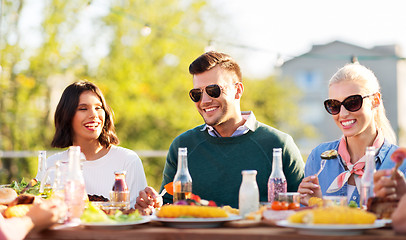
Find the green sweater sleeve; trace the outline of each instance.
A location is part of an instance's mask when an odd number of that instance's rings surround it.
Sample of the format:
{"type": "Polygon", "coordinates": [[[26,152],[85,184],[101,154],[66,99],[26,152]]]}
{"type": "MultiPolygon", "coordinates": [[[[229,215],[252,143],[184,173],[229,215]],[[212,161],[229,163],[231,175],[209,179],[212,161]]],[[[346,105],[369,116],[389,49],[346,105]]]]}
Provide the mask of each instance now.
{"type": "Polygon", "coordinates": [[[285,140],[285,145],[283,155],[283,169],[285,176],[287,180],[287,192],[296,192],[298,189],[298,187],[302,180],[304,176],[304,162],[298,148],[294,142],[292,137],[288,135],[285,140]]]}
{"type": "MultiPolygon", "coordinates": [[[[166,161],[163,173],[163,178],[162,183],[160,189],[160,193],[164,188],[164,186],[170,182],[172,182],[177,170],[177,150],[176,141],[174,141],[171,145],[168,152],[166,161]]],[[[163,198],[164,204],[167,203],[172,203],[173,199],[172,195],[168,194],[165,194],[163,198]]]]}

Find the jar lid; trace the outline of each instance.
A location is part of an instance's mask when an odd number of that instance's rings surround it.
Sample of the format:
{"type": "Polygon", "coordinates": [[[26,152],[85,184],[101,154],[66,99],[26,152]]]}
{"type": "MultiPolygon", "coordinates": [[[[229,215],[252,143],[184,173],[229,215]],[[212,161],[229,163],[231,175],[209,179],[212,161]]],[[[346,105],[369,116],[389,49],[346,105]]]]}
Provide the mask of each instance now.
{"type": "Polygon", "coordinates": [[[248,174],[257,174],[257,170],[242,170],[242,173],[243,175],[248,174]]]}

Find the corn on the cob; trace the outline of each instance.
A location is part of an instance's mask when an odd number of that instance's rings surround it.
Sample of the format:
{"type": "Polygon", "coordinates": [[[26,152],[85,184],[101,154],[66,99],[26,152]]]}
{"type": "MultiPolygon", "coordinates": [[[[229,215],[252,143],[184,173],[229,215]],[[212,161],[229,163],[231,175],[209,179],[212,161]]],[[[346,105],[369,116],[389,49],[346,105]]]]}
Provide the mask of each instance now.
{"type": "Polygon", "coordinates": [[[310,210],[306,210],[300,211],[290,216],[288,220],[293,223],[300,223],[323,224],[372,224],[376,221],[376,216],[372,213],[359,209],[352,208],[345,206],[330,206],[332,207],[317,208],[310,210]]]}
{"type": "Polygon", "coordinates": [[[9,207],[5,210],[4,214],[5,218],[20,217],[25,216],[29,210],[32,206],[32,204],[19,204],[21,205],[17,205],[9,207]]]}
{"type": "Polygon", "coordinates": [[[308,205],[311,206],[315,206],[322,207],[323,205],[323,199],[321,198],[315,197],[311,197],[309,200],[308,205]]]}
{"type": "Polygon", "coordinates": [[[202,206],[180,205],[165,205],[157,212],[157,216],[163,218],[173,218],[184,217],[207,218],[217,218],[228,217],[228,215],[225,210],[217,207],[202,206]]]}

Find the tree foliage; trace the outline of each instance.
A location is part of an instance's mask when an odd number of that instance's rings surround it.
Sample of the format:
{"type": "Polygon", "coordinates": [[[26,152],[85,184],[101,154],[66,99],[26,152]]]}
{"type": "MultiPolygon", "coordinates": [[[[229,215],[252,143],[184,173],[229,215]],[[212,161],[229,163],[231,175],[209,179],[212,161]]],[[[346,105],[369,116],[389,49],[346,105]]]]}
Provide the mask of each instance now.
{"type": "MultiPolygon", "coordinates": [[[[60,95],[54,96],[58,87],[63,89],[72,82],[81,79],[92,81],[102,89],[108,104],[114,109],[116,128],[122,146],[136,150],[167,150],[173,138],[182,132],[203,122],[187,94],[192,85],[192,78],[188,72],[188,65],[203,52],[208,40],[217,33],[208,30],[202,16],[219,17],[203,0],[182,0],[116,1],[112,0],[88,1],[72,0],[68,1],[56,0],[41,1],[31,0],[3,0],[2,19],[4,28],[0,37],[1,63],[0,90],[0,150],[12,151],[48,149],[54,132],[53,121],[53,112],[60,95]],[[30,18],[27,4],[37,4],[42,3],[41,14],[42,18],[37,28],[30,29],[36,33],[39,45],[27,45],[27,39],[31,37],[29,32],[22,30],[24,16],[30,18]]],[[[296,129],[292,134],[300,133],[297,129],[302,129],[296,121],[295,98],[288,92],[293,88],[284,86],[270,78],[261,80],[243,80],[246,88],[242,101],[242,110],[253,110],[258,120],[276,127],[282,126],[286,129],[296,129]]],[[[36,161],[32,159],[2,159],[3,169],[10,169],[11,178],[2,178],[1,182],[8,182],[13,178],[34,177],[36,169],[36,161]]],[[[141,155],[149,184],[155,187],[159,186],[165,158],[145,158],[141,155]]],[[[223,18],[217,24],[228,23],[223,18]]]]}

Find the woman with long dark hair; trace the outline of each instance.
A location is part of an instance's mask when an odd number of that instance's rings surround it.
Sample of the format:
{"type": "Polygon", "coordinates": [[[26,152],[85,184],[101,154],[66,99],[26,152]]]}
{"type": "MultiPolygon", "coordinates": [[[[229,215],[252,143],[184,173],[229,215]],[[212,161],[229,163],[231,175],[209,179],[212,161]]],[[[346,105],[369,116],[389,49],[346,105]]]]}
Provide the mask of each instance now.
{"type": "MultiPolygon", "coordinates": [[[[119,171],[126,171],[126,180],[130,193],[130,200],[131,206],[134,206],[139,191],[144,189],[147,185],[144,170],[141,160],[135,152],[131,150],[117,146],[119,140],[116,135],[115,130],[112,111],[106,103],[103,95],[98,87],[93,83],[86,81],[80,81],[69,85],[64,91],[58,104],[55,114],[55,133],[52,143],[52,147],[63,148],[71,146],[80,146],[81,150],[87,159],[83,164],[83,171],[87,193],[93,195],[101,195],[106,198],[109,198],[109,193],[112,189],[114,182],[114,172],[119,171]]],[[[68,159],[68,153],[65,151],[52,156],[47,159],[47,166],[53,166],[59,159],[68,159]]]]}

